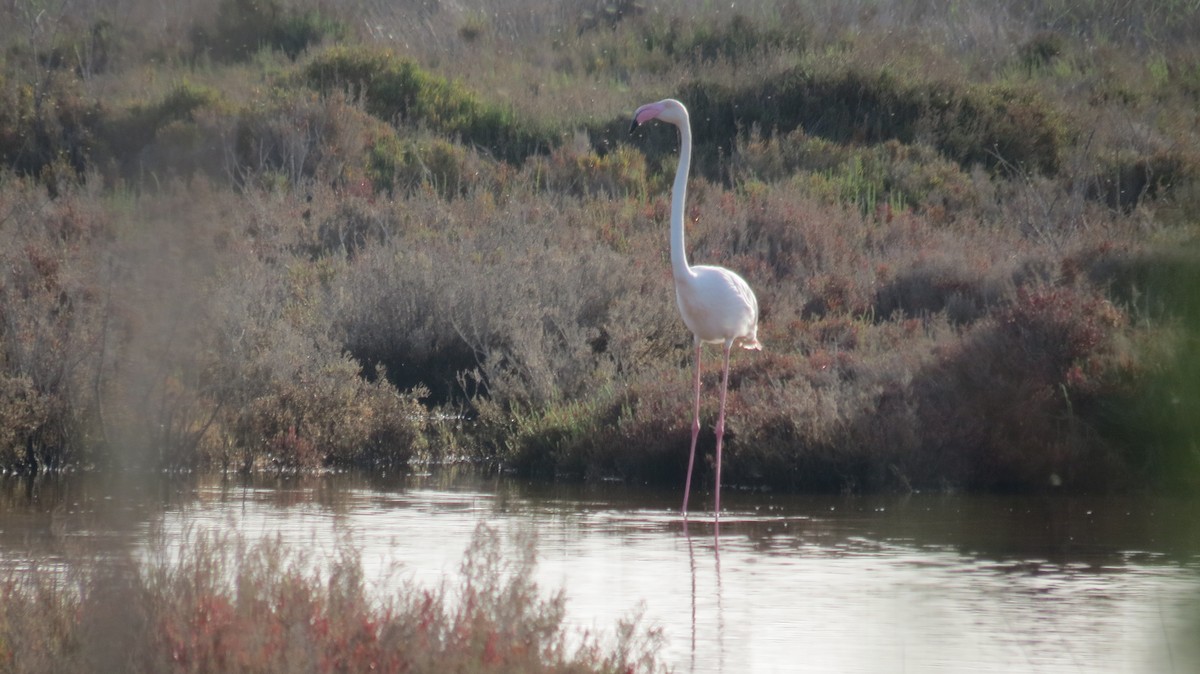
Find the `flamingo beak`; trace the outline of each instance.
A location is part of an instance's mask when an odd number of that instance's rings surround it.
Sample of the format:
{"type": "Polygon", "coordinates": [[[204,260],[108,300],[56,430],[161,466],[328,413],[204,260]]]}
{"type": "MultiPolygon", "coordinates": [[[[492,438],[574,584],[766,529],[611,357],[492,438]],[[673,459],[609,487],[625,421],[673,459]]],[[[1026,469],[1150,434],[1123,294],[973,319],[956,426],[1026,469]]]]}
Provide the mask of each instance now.
{"type": "Polygon", "coordinates": [[[630,129],[630,134],[640,125],[648,121],[657,117],[663,110],[662,102],[643,105],[636,110],[633,119],[630,129]]]}

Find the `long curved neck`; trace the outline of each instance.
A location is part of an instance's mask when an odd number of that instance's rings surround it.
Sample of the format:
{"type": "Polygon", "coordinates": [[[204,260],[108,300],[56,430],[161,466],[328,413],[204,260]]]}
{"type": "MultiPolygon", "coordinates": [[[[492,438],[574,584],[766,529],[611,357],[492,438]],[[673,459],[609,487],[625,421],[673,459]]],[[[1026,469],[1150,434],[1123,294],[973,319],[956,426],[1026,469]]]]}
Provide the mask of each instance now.
{"type": "Polygon", "coordinates": [[[671,214],[670,246],[672,269],[675,277],[681,279],[689,277],[691,272],[687,259],[684,244],[684,217],[687,184],[692,146],[690,123],[686,116],[679,126],[681,145],[679,161],[672,191],[671,214]]]}

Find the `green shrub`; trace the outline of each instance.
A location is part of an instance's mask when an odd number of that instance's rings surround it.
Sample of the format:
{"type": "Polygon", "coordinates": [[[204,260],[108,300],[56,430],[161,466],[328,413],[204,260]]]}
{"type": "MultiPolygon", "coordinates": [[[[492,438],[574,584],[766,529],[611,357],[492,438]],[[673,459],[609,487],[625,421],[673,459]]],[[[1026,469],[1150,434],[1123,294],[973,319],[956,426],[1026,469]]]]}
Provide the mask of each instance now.
{"type": "Polygon", "coordinates": [[[1119,445],[1132,472],[1151,483],[1172,488],[1195,489],[1200,483],[1200,458],[1195,449],[1199,418],[1191,412],[1200,402],[1200,296],[1192,290],[1200,283],[1200,258],[1195,242],[1185,239],[1168,246],[1160,245],[1145,251],[1132,251],[1106,246],[1085,251],[1064,261],[1068,275],[1085,276],[1130,310],[1132,320],[1154,328],[1139,335],[1131,347],[1130,364],[1123,387],[1098,402],[1094,421],[1105,438],[1119,445]]]}
{"type": "Polygon", "coordinates": [[[588,33],[587,39],[557,41],[556,69],[565,73],[586,73],[627,82],[634,73],[665,73],[674,65],[705,66],[752,63],[774,52],[802,52],[810,40],[808,25],[765,25],[740,13],[728,17],[703,15],[682,17],[656,13],[645,14],[637,3],[610,3],[599,11],[586,13],[579,21],[579,34],[588,33]],[[601,25],[606,25],[613,30],[594,31],[601,25]]]}
{"type": "MultiPolygon", "coordinates": [[[[1115,394],[1098,401],[1094,421],[1101,435],[1120,449],[1132,481],[1193,494],[1200,486],[1200,455],[1194,442],[1200,433],[1200,424],[1193,412],[1200,403],[1200,333],[1195,320],[1175,324],[1169,329],[1162,329],[1138,343],[1136,366],[1125,386],[1115,394]]],[[[1187,281],[1196,282],[1197,276],[1193,273],[1187,281]]]]}
{"type": "Polygon", "coordinates": [[[1047,67],[1063,54],[1067,43],[1065,36],[1051,31],[1043,31],[1036,34],[1018,48],[1018,57],[1023,68],[1031,75],[1047,67]]]}
{"type": "Polygon", "coordinates": [[[466,164],[468,160],[468,151],[460,145],[438,138],[401,140],[397,135],[389,134],[381,137],[369,148],[367,163],[367,175],[377,190],[386,190],[389,195],[407,194],[423,186],[428,186],[445,199],[462,195],[468,186],[464,178],[466,164]]]}
{"type": "Polygon", "coordinates": [[[594,394],[585,400],[553,402],[536,410],[524,410],[508,417],[512,420],[503,424],[504,413],[499,410],[491,412],[486,407],[482,417],[492,424],[500,421],[498,441],[506,447],[498,458],[505,464],[525,475],[571,477],[577,479],[590,475],[594,477],[604,476],[604,468],[610,465],[602,448],[618,441],[611,429],[618,421],[611,413],[611,395],[594,394]]]}
{"type": "Polygon", "coordinates": [[[548,157],[530,160],[538,163],[537,171],[545,186],[555,192],[584,197],[596,197],[603,196],[620,197],[645,194],[647,189],[647,170],[644,156],[637,150],[624,145],[602,156],[591,150],[581,150],[565,145],[551,152],[548,157]]]}
{"type": "Polygon", "coordinates": [[[641,43],[647,51],[661,51],[675,60],[700,64],[724,59],[733,62],[744,61],[774,48],[802,52],[809,38],[803,27],[790,26],[786,28],[777,26],[765,27],[737,12],[727,19],[710,18],[698,20],[687,20],[677,17],[671,19],[645,22],[640,31],[641,43]]]}
{"type": "MultiPolygon", "coordinates": [[[[627,379],[621,392],[604,385],[583,400],[557,400],[536,409],[508,413],[493,405],[481,405],[480,421],[491,425],[494,437],[484,439],[499,445],[498,460],[525,475],[574,479],[616,479],[670,485],[679,485],[687,466],[692,408],[689,370],[655,365],[627,379]]],[[[705,430],[698,445],[698,480],[711,477],[711,461],[705,459],[714,449],[711,425],[715,418],[714,396],[717,372],[710,359],[705,380],[705,430]]],[[[728,420],[731,429],[741,428],[740,421],[728,420]]],[[[730,430],[730,445],[737,443],[730,430]]]]}
{"type": "Polygon", "coordinates": [[[1068,142],[1061,117],[1035,90],[996,86],[970,88],[955,99],[941,99],[941,91],[930,91],[930,112],[924,122],[935,146],[950,158],[968,167],[974,164],[1003,169],[1015,168],[1030,172],[1053,175],[1059,170],[1064,146],[1068,142]]]}
{"type": "Polygon", "coordinates": [[[123,41],[116,26],[108,18],[97,18],[86,28],[69,25],[61,26],[58,32],[56,42],[48,51],[39,54],[41,66],[48,69],[73,71],[80,78],[86,79],[110,71],[121,49],[123,41]]]}
{"type": "Polygon", "coordinates": [[[220,92],[208,86],[183,80],[172,87],[159,101],[150,104],[136,103],[123,112],[110,114],[103,132],[106,156],[117,162],[126,177],[138,179],[145,173],[173,171],[187,175],[191,169],[208,166],[210,175],[219,172],[213,165],[222,163],[224,149],[210,136],[217,136],[213,129],[215,119],[227,116],[228,104],[220,92]]]}
{"type": "Polygon", "coordinates": [[[478,146],[500,158],[517,163],[533,152],[544,149],[548,144],[548,136],[530,129],[518,121],[512,112],[480,100],[457,83],[428,73],[411,60],[397,57],[389,51],[375,49],[335,47],[322,53],[305,68],[304,75],[308,85],[324,93],[341,91],[351,96],[361,96],[368,111],[381,119],[397,124],[424,126],[433,131],[458,138],[465,143],[478,146]]]}
{"type": "Polygon", "coordinates": [[[1121,153],[1115,153],[1101,160],[1097,172],[1088,178],[1087,189],[1088,197],[1104,203],[1111,208],[1130,212],[1146,199],[1154,199],[1170,192],[1172,187],[1182,187],[1200,182],[1200,166],[1196,157],[1177,151],[1161,151],[1149,155],[1133,156],[1121,153]]]}
{"type": "Polygon", "coordinates": [[[886,72],[874,73],[848,68],[837,70],[818,70],[800,66],[756,83],[733,87],[697,80],[684,85],[679,96],[689,107],[695,137],[704,141],[697,153],[701,168],[711,175],[718,170],[720,157],[729,156],[743,130],[754,128],[783,135],[797,130],[838,143],[881,143],[894,140],[905,145],[927,143],[952,160],[967,168],[977,163],[992,168],[1020,167],[1033,172],[1052,174],[1058,170],[1066,138],[1058,114],[1033,91],[994,85],[969,87],[937,82],[904,82],[886,72]]]}
{"type": "Polygon", "coordinates": [[[347,32],[343,23],[316,10],[301,10],[291,9],[272,28],[270,44],[293,60],[310,47],[320,44],[328,40],[332,41],[342,39],[347,32]]]}
{"type": "Polygon", "coordinates": [[[80,80],[72,73],[51,70],[29,80],[0,75],[0,162],[9,169],[23,175],[37,177],[57,195],[59,179],[73,181],[81,178],[95,157],[107,112],[99,102],[85,99],[80,80]]]}
{"type": "Polygon", "coordinates": [[[343,35],[345,30],[341,23],[317,10],[284,9],[279,0],[220,0],[214,24],[210,26],[195,26],[190,34],[195,55],[205,55],[219,62],[245,61],[265,47],[281,51],[293,60],[309,47],[343,35]]]}

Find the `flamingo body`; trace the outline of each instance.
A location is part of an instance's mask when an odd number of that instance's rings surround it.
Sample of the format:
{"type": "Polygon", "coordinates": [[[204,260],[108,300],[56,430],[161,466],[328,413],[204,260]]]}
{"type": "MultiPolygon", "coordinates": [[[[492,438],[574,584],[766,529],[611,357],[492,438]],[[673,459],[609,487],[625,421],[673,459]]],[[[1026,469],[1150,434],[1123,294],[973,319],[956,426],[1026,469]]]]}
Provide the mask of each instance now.
{"type": "Polygon", "coordinates": [[[699,341],[706,343],[722,343],[731,338],[742,343],[743,348],[755,350],[762,348],[757,339],[757,327],[758,307],[756,297],[746,281],[735,273],[722,267],[699,265],[690,267],[691,276],[683,279],[675,278],[677,304],[684,323],[699,341]]]}
{"type": "Polygon", "coordinates": [[[730,351],[735,342],[750,350],[762,349],[757,337],[758,304],[755,295],[746,281],[736,273],[723,267],[704,265],[691,266],[687,260],[684,242],[684,210],[692,144],[690,124],[686,108],[678,100],[667,99],[639,107],[634,115],[631,131],[640,125],[654,119],[675,125],[679,129],[681,141],[679,162],[672,191],[670,252],[678,308],[685,324],[695,337],[694,409],[689,460],[682,511],[686,518],[691,479],[699,430],[701,348],[704,343],[718,343],[723,345],[723,367],[718,420],[715,428],[716,440],[715,471],[716,475],[715,516],[719,520],[721,463],[730,351]]]}

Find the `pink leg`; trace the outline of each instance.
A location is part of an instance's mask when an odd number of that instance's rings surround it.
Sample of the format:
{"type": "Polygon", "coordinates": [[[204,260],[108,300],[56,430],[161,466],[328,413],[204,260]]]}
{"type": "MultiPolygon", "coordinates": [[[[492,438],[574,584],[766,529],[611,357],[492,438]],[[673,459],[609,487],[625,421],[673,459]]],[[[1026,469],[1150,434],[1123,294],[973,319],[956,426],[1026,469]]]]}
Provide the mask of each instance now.
{"type": "Polygon", "coordinates": [[[694,412],[691,433],[691,446],[685,486],[685,493],[681,512],[686,518],[689,495],[698,435],[700,428],[699,411],[700,413],[701,357],[702,342],[696,338],[694,385],[694,412]]]}
{"type": "Polygon", "coordinates": [[[722,381],[720,392],[718,421],[715,430],[716,438],[715,517],[719,522],[720,504],[720,492],[722,457],[722,448],[725,424],[725,403],[729,372],[730,354],[732,340],[727,340],[724,346],[724,361],[722,381]]]}

